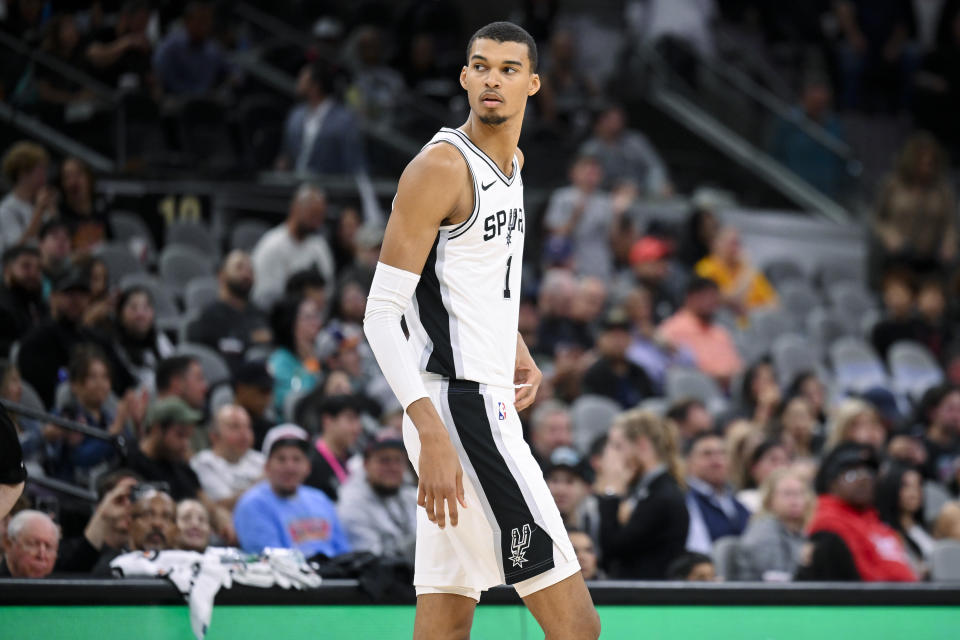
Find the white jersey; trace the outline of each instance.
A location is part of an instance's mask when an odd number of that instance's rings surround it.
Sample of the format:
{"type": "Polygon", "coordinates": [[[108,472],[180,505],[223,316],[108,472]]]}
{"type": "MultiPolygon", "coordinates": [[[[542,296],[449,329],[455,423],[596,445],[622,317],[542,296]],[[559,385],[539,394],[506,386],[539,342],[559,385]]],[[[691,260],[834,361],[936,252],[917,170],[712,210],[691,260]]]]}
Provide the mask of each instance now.
{"type": "Polygon", "coordinates": [[[499,386],[512,386],[515,364],[525,223],[523,204],[523,189],[518,160],[514,155],[511,175],[507,175],[460,130],[442,128],[426,146],[443,143],[453,145],[463,156],[472,177],[475,204],[469,218],[460,224],[441,226],[425,265],[411,305],[404,316],[410,343],[418,356],[421,372],[499,386]]]}

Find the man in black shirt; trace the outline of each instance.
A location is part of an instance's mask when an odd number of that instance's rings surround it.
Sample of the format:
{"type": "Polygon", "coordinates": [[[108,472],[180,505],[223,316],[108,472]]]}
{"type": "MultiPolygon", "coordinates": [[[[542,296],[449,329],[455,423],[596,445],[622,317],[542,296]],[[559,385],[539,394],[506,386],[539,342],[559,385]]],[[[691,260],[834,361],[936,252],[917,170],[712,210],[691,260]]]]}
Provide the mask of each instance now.
{"type": "Polygon", "coordinates": [[[626,352],[631,340],[629,319],[625,311],[616,307],[610,311],[604,319],[601,333],[597,342],[600,358],[585,372],[582,387],[584,392],[606,396],[618,402],[625,409],[635,406],[642,400],[653,395],[653,386],[644,369],[626,359],[626,352]]]}
{"type": "Polygon", "coordinates": [[[27,475],[23,460],[22,453],[16,428],[12,420],[4,407],[0,404],[0,518],[5,517],[22,493],[27,475]]]}
{"type": "Polygon", "coordinates": [[[85,50],[86,57],[100,79],[113,88],[151,90],[152,72],[151,60],[152,46],[146,32],[150,17],[150,3],[145,0],[131,0],[124,3],[114,26],[103,28],[93,32],[90,45],[85,50]]]}
{"type": "Polygon", "coordinates": [[[249,255],[241,250],[233,250],[224,260],[219,271],[219,289],[218,300],[209,305],[188,329],[189,341],[208,345],[222,354],[233,372],[237,371],[243,361],[246,350],[253,345],[270,343],[272,337],[266,318],[249,300],[254,281],[253,267],[249,255]]]}
{"type": "Polygon", "coordinates": [[[3,281],[0,287],[0,356],[6,357],[12,344],[23,337],[32,327],[48,316],[49,312],[42,295],[42,277],[40,252],[34,247],[21,245],[9,248],[3,253],[2,262],[3,281]]]}
{"type": "Polygon", "coordinates": [[[128,456],[128,467],[138,473],[148,482],[165,482],[169,486],[171,496],[177,501],[187,498],[196,498],[200,489],[199,479],[188,463],[189,444],[196,424],[201,420],[202,414],[188,406],[184,401],[176,397],[168,397],[156,401],[149,407],[146,419],[147,431],[142,440],[130,449],[128,456]]]}
{"type": "Polygon", "coordinates": [[[318,411],[321,417],[322,433],[316,441],[311,457],[311,472],[305,483],[325,492],[331,500],[336,501],[340,487],[348,477],[347,462],[362,431],[358,399],[350,395],[335,395],[323,399],[319,404],[318,411]]]}

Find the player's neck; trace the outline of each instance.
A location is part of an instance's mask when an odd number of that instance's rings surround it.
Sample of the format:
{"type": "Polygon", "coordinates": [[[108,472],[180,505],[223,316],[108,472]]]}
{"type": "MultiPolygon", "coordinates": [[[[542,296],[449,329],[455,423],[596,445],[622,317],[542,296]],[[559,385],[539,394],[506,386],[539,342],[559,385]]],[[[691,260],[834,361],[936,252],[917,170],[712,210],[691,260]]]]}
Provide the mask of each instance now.
{"type": "Polygon", "coordinates": [[[510,176],[513,171],[512,163],[516,152],[521,131],[522,117],[517,116],[499,125],[489,125],[482,123],[472,111],[467,120],[461,128],[471,141],[496,163],[506,176],[510,176]]]}

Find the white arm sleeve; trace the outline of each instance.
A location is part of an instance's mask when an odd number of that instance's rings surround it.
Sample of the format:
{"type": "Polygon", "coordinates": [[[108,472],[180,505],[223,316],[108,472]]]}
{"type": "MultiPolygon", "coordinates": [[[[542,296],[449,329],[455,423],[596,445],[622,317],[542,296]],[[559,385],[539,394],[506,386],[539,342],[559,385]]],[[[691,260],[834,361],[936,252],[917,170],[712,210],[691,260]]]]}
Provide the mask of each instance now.
{"type": "Polygon", "coordinates": [[[417,399],[428,396],[413,353],[402,331],[400,321],[403,314],[409,306],[419,280],[419,275],[378,262],[367,300],[364,322],[364,331],[370,346],[387,381],[404,410],[417,399]]]}

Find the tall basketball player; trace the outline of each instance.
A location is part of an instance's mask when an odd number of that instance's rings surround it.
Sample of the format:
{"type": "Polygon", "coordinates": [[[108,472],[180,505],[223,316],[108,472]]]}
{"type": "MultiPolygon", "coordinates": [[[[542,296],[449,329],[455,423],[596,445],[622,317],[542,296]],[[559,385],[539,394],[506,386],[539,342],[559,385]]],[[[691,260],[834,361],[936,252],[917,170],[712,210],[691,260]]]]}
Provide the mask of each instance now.
{"type": "Polygon", "coordinates": [[[600,624],[558,511],[523,435],[517,412],[532,404],[542,377],[517,331],[523,244],[526,227],[520,171],[525,160],[517,147],[527,99],[539,90],[536,45],[528,33],[513,24],[498,21],[482,28],[471,38],[460,80],[471,104],[469,119],[458,129],[441,129],[406,168],[401,177],[368,301],[364,326],[370,344],[387,379],[404,408],[404,441],[419,478],[415,585],[418,596],[414,634],[415,640],[468,638],[476,604],[483,590],[504,583],[513,585],[550,640],[597,638],[600,624]]]}

